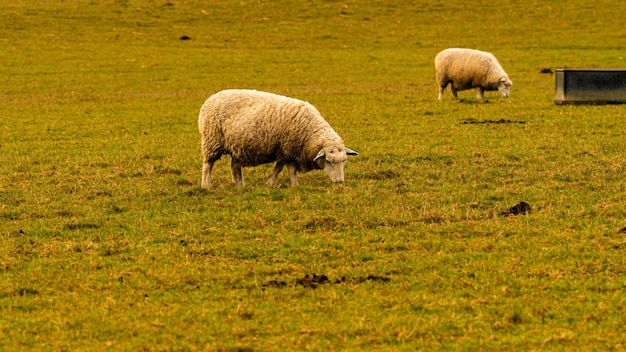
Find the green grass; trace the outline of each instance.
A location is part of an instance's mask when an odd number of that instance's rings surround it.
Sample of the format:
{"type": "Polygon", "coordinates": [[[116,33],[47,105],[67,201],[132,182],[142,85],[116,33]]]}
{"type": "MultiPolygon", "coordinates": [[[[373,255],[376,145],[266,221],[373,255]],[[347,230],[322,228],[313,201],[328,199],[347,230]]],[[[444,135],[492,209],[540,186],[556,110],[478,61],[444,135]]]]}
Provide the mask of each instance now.
{"type": "Polygon", "coordinates": [[[13,1],[0,4],[0,334],[0,350],[229,350],[621,350],[626,344],[626,233],[625,106],[554,106],[554,77],[539,71],[557,67],[624,67],[624,5],[610,1],[590,3],[582,1],[416,2],[182,1],[128,1],[13,1]],[[270,189],[263,184],[273,165],[244,169],[245,189],[232,187],[228,157],[216,163],[213,190],[200,189],[200,153],[197,114],[207,96],[225,88],[253,88],[304,99],[316,106],[350,147],[361,154],[346,163],[346,184],[336,185],[321,171],[303,174],[298,187],[290,187],[286,172],[278,189],[270,189]],[[470,91],[460,92],[461,101],[438,101],[432,60],[445,47],[470,47],[494,52],[514,82],[511,97],[504,100],[491,91],[483,103],[470,91]],[[533,207],[529,215],[507,216],[500,214],[522,200],[533,207]]]}

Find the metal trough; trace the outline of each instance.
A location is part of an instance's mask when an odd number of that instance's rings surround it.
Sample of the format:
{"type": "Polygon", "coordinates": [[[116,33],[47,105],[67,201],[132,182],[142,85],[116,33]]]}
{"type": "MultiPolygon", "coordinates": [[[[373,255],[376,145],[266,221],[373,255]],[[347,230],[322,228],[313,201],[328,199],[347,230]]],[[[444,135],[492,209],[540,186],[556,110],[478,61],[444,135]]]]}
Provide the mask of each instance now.
{"type": "Polygon", "coordinates": [[[555,69],[556,77],[556,93],[555,104],[559,105],[566,104],[619,104],[626,103],[626,69],[555,69]]]}

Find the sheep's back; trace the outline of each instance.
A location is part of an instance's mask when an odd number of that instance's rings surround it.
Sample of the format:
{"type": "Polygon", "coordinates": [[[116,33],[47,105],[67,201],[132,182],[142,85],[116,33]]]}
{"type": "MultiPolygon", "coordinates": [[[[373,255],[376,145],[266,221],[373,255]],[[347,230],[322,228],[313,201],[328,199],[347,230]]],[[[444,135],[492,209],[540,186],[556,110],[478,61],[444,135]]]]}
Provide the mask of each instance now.
{"type": "Polygon", "coordinates": [[[451,74],[465,75],[468,74],[482,71],[487,67],[491,65],[491,61],[496,58],[494,56],[488,53],[475,50],[461,49],[446,49],[437,56],[436,65],[451,74]]]}

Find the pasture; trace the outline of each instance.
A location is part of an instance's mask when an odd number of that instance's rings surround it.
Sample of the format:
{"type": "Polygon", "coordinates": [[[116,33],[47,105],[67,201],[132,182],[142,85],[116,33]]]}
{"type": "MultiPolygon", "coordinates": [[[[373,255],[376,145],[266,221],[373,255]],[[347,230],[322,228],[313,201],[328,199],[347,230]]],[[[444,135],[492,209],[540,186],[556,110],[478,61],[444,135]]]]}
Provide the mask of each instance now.
{"type": "Polygon", "coordinates": [[[624,4],[606,0],[442,2],[430,1],[156,1],[118,0],[34,1],[16,0],[0,4],[0,350],[262,351],[275,350],[624,350],[626,343],[626,107],[622,105],[554,106],[554,76],[547,72],[557,67],[625,68],[624,4]],[[300,175],[300,186],[291,188],[286,170],[280,175],[281,187],[269,188],[264,184],[274,165],[244,169],[245,189],[232,187],[228,156],[215,164],[212,190],[200,189],[201,164],[197,118],[201,105],[212,94],[226,88],[252,88],[310,101],[358,155],[345,164],[345,184],[332,184],[323,170],[300,175]],[[452,101],[449,88],[439,103],[432,58],[446,47],[468,47],[493,52],[514,83],[508,100],[491,91],[480,102],[473,91],[460,91],[461,101],[452,101]],[[529,214],[505,214],[522,200],[532,206],[529,214]]]}

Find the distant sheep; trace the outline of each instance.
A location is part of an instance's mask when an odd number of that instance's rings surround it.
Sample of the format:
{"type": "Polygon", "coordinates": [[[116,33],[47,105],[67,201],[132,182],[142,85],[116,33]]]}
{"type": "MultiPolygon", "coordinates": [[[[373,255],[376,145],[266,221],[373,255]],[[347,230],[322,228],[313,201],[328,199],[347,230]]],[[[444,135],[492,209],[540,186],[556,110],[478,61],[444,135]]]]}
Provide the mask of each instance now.
{"type": "Polygon", "coordinates": [[[443,93],[447,85],[450,84],[452,94],[454,99],[458,99],[457,91],[472,89],[477,87],[477,96],[480,100],[484,98],[484,91],[499,91],[501,95],[505,98],[509,96],[512,82],[494,55],[490,53],[477,50],[454,48],[441,51],[435,58],[436,81],[437,81],[439,88],[438,100],[443,100],[443,93]]]}
{"type": "Polygon", "coordinates": [[[219,92],[211,96],[202,106],[198,119],[203,160],[201,185],[204,189],[211,187],[211,174],[213,165],[224,153],[231,156],[231,167],[233,182],[240,187],[244,186],[242,168],[277,161],[272,174],[267,181],[268,185],[275,187],[278,175],[285,165],[288,169],[292,186],[298,184],[297,172],[305,172],[315,169],[325,169],[332,182],[344,182],[344,164],[349,155],[358,155],[358,153],[345,147],[343,141],[312,105],[303,101],[269,93],[252,90],[232,89],[219,92]]]}

